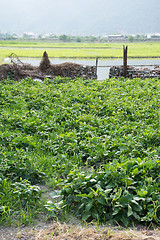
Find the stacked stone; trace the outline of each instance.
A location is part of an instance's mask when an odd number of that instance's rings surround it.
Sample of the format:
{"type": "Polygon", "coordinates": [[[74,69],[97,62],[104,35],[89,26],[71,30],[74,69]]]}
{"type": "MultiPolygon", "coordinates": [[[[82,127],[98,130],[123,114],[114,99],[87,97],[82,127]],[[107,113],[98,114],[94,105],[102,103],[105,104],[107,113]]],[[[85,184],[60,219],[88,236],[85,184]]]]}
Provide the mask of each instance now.
{"type": "MultiPolygon", "coordinates": [[[[160,67],[158,66],[157,65],[154,69],[144,68],[138,68],[130,66],[129,67],[128,65],[127,70],[126,78],[131,78],[129,79],[138,78],[144,79],[147,78],[157,78],[157,76],[160,80],[160,67]]],[[[109,78],[115,77],[116,78],[122,77],[124,76],[123,73],[123,66],[114,66],[110,68],[109,74],[109,78]]]]}
{"type": "Polygon", "coordinates": [[[117,78],[121,76],[123,76],[123,66],[112,66],[109,71],[109,78],[115,77],[116,78],[117,78]]]}
{"type": "Polygon", "coordinates": [[[96,67],[94,66],[75,66],[77,67],[72,67],[69,69],[63,69],[63,71],[61,75],[61,76],[65,77],[69,77],[73,79],[76,77],[82,77],[86,79],[97,79],[96,67]]]}

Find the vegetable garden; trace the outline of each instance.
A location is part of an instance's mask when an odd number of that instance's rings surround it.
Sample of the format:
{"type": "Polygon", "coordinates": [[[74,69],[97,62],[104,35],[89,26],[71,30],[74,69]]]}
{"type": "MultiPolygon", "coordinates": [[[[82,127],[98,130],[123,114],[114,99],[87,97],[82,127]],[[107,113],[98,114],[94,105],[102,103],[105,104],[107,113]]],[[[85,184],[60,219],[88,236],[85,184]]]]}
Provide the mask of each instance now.
{"type": "Polygon", "coordinates": [[[103,81],[63,78],[57,77],[53,81],[46,79],[43,83],[34,81],[29,78],[16,83],[12,78],[0,82],[0,102],[1,108],[0,121],[0,223],[15,223],[20,224],[29,222],[43,211],[54,218],[58,218],[66,212],[71,212],[84,221],[92,221],[118,223],[127,226],[138,223],[159,225],[160,221],[160,113],[160,86],[159,79],[107,79],[103,81]],[[46,201],[41,198],[41,190],[39,186],[41,182],[47,182],[52,188],[52,201],[46,201]]]}

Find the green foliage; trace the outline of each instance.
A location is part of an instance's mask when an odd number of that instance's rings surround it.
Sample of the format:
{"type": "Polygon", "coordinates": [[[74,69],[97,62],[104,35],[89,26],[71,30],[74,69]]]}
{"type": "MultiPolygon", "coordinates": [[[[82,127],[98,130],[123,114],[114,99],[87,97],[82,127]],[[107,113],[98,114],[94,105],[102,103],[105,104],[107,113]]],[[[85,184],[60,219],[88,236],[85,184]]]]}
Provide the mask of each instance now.
{"type": "Polygon", "coordinates": [[[76,210],[80,217],[84,220],[89,220],[96,219],[101,222],[109,221],[122,223],[126,226],[134,222],[153,222],[160,223],[160,194],[159,189],[160,183],[159,178],[160,160],[154,160],[146,161],[139,158],[120,162],[114,161],[104,165],[101,170],[87,173],[83,171],[79,172],[78,171],[70,172],[67,179],[57,185],[62,186],[61,194],[64,200],[64,204],[68,205],[72,209],[76,210]]]}
{"type": "Polygon", "coordinates": [[[11,223],[14,221],[19,224],[26,223],[28,224],[37,213],[37,209],[41,206],[40,202],[41,192],[40,188],[37,186],[32,185],[26,180],[19,179],[21,181],[12,183],[11,181],[6,179],[3,175],[1,175],[0,182],[0,223],[4,222],[11,223]]]}
{"type": "Polygon", "coordinates": [[[32,185],[43,181],[45,176],[53,183],[55,188],[62,187],[61,195],[63,202],[50,202],[45,205],[46,210],[55,216],[61,208],[65,206],[78,211],[79,216],[84,220],[96,219],[102,222],[108,220],[116,221],[127,225],[131,221],[146,222],[155,222],[159,224],[160,205],[159,201],[160,177],[159,173],[160,167],[159,159],[160,151],[159,96],[160,91],[159,79],[108,79],[104,81],[62,78],[58,77],[53,81],[47,79],[42,83],[29,79],[25,79],[20,82],[15,82],[11,79],[0,82],[0,105],[1,109],[0,116],[0,165],[1,187],[0,209],[1,213],[0,221],[8,220],[15,216],[21,216],[21,222],[25,221],[25,216],[33,216],[33,210],[38,211],[40,195],[36,187],[32,185]],[[85,173],[82,169],[92,169],[89,173],[85,173]]]}
{"type": "Polygon", "coordinates": [[[130,35],[132,36],[128,36],[128,40],[131,42],[135,41],[136,40],[134,36],[130,35]]]}
{"type": "Polygon", "coordinates": [[[14,182],[20,181],[20,179],[24,179],[28,180],[33,184],[35,184],[43,181],[45,174],[42,172],[41,172],[34,168],[35,167],[31,164],[31,160],[29,159],[28,158],[23,149],[16,149],[16,151],[8,152],[4,152],[2,151],[0,155],[1,158],[0,163],[1,168],[0,169],[0,174],[1,174],[6,178],[11,180],[14,182]]]}
{"type": "Polygon", "coordinates": [[[60,194],[60,190],[57,190],[51,193],[50,194],[50,195],[52,199],[52,202],[51,200],[47,202],[44,206],[48,213],[49,217],[57,217],[57,216],[62,209],[66,207],[65,206],[63,203],[62,198],[60,194]]]}
{"type": "Polygon", "coordinates": [[[59,36],[59,40],[60,40],[64,42],[70,42],[71,41],[71,37],[66,35],[61,35],[59,36]]]}

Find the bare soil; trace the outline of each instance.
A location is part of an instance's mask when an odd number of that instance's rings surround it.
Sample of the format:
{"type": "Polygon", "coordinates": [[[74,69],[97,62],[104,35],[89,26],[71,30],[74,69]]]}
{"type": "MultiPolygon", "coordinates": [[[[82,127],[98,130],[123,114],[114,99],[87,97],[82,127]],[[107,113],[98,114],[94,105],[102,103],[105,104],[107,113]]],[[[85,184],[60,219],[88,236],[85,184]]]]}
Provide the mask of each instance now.
{"type": "Polygon", "coordinates": [[[135,229],[119,230],[113,227],[101,227],[94,225],[86,225],[84,226],[80,225],[76,225],[57,222],[53,221],[53,222],[48,224],[40,222],[39,224],[33,227],[28,227],[22,226],[18,228],[12,227],[0,227],[0,240],[37,240],[160,240],[160,230],[146,230],[148,229],[137,230],[135,229]]]}

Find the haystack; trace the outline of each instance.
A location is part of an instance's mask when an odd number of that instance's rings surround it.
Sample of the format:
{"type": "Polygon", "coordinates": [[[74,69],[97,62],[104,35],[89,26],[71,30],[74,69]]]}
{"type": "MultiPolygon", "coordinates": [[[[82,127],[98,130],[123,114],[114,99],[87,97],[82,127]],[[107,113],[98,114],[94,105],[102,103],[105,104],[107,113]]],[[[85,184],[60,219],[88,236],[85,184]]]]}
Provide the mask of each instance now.
{"type": "Polygon", "coordinates": [[[47,52],[45,51],[43,54],[42,61],[41,59],[40,66],[39,67],[40,71],[44,72],[49,68],[51,67],[51,64],[49,59],[48,56],[47,52]]]}

